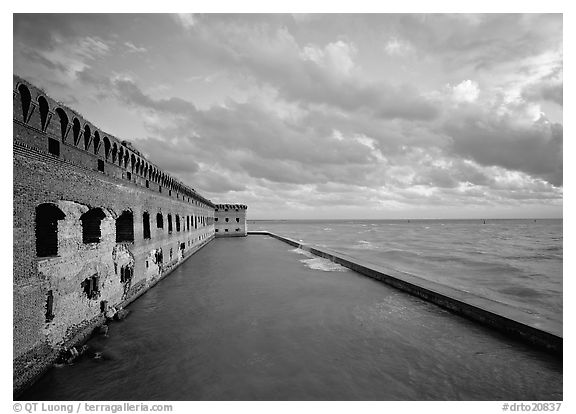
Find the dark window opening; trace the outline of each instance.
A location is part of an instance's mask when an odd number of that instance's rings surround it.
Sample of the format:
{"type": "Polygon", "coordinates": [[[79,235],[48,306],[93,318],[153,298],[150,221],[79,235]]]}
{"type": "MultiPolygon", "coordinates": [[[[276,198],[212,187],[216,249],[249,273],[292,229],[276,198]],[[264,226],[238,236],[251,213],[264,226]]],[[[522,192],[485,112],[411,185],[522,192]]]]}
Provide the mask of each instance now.
{"type": "Polygon", "coordinates": [[[28,118],[28,113],[30,108],[31,102],[31,95],[29,89],[24,84],[20,84],[22,85],[19,85],[18,90],[20,94],[22,109],[23,116],[24,122],[26,122],[28,118]]]}
{"type": "Polygon", "coordinates": [[[155,255],[155,261],[157,264],[161,264],[163,261],[163,254],[162,249],[157,249],[155,255]]]}
{"type": "Polygon", "coordinates": [[[145,262],[146,269],[147,268],[149,268],[149,264],[147,259],[145,262]]]}
{"type": "Polygon", "coordinates": [[[149,214],[148,212],[144,212],[143,215],[143,235],[144,239],[150,239],[150,221],[149,214]]]}
{"type": "Polygon", "coordinates": [[[176,215],[175,217],[176,227],[176,231],[179,232],[180,232],[180,219],[179,215],[176,215]]]}
{"type": "Polygon", "coordinates": [[[219,230],[217,229],[215,229],[215,232],[219,232],[219,230]]]}
{"type": "Polygon", "coordinates": [[[56,140],[51,138],[48,138],[48,151],[49,153],[58,157],[59,157],[60,153],[60,145],[59,141],[56,140]]]}
{"type": "Polygon", "coordinates": [[[159,186],[159,192],[162,193],[162,186],[159,186]]]}
{"type": "Polygon", "coordinates": [[[146,188],[149,188],[149,180],[146,180],[145,183],[146,188]]]}
{"type": "Polygon", "coordinates": [[[111,146],[110,141],[108,138],[109,137],[104,137],[104,151],[105,159],[108,160],[110,155],[111,146]]]}
{"type": "Polygon", "coordinates": [[[45,257],[56,256],[58,253],[58,220],[61,220],[65,218],[64,214],[59,208],[52,204],[46,203],[36,207],[35,227],[36,239],[36,253],[38,257],[45,257]]]}
{"type": "Polygon", "coordinates": [[[58,114],[60,120],[61,134],[63,140],[64,140],[66,135],[68,124],[68,118],[64,110],[60,108],[58,108],[54,111],[58,114]]]}
{"type": "Polygon", "coordinates": [[[171,247],[170,252],[170,260],[172,260],[173,256],[173,250],[171,247]]]}
{"type": "Polygon", "coordinates": [[[157,224],[157,228],[163,228],[163,217],[161,213],[157,213],[157,220],[156,218],[157,224]]]}
{"type": "Polygon", "coordinates": [[[133,268],[129,266],[125,266],[121,267],[120,279],[121,283],[125,284],[126,283],[131,281],[133,277],[133,268]]]}
{"type": "Polygon", "coordinates": [[[173,195],[172,194],[172,190],[169,190],[169,196],[173,195]]]}
{"type": "Polygon", "coordinates": [[[126,176],[127,180],[131,180],[132,179],[131,172],[126,172],[126,176]]]}
{"type": "Polygon", "coordinates": [[[39,110],[40,114],[41,122],[41,127],[42,131],[45,131],[47,124],[49,110],[49,106],[47,101],[44,97],[40,96],[38,99],[39,110]]]}
{"type": "Polygon", "coordinates": [[[121,271],[120,280],[123,285],[123,294],[122,298],[124,299],[128,296],[128,292],[130,291],[133,275],[134,272],[133,267],[127,266],[122,266],[121,271]]]}
{"type": "Polygon", "coordinates": [[[98,155],[100,146],[100,137],[98,131],[95,131],[94,136],[94,141],[93,150],[95,155],[98,155]]]}
{"type": "Polygon", "coordinates": [[[97,274],[96,274],[84,280],[81,284],[81,286],[88,299],[95,299],[100,296],[99,283],[99,278],[97,274]]]}
{"type": "Polygon", "coordinates": [[[172,233],[172,218],[171,214],[168,214],[168,232],[171,233],[172,233]]]}
{"type": "Polygon", "coordinates": [[[213,219],[217,222],[218,220],[218,218],[213,219]]]}
{"type": "Polygon", "coordinates": [[[98,162],[98,171],[103,172],[104,172],[105,165],[104,161],[99,159],[98,162]]]}
{"type": "Polygon", "coordinates": [[[80,132],[81,128],[79,120],[76,118],[75,117],[73,121],[73,125],[72,129],[73,131],[74,145],[77,146],[78,146],[80,138],[80,132]]]}
{"type": "Polygon", "coordinates": [[[45,320],[46,322],[50,322],[54,319],[53,306],[53,291],[51,290],[50,289],[47,293],[46,307],[45,320]]]}
{"type": "Polygon", "coordinates": [[[80,219],[82,222],[82,230],[83,242],[84,244],[93,243],[99,243],[101,236],[101,220],[105,218],[104,212],[99,208],[95,208],[88,211],[81,216],[80,219]]]}
{"type": "Polygon", "coordinates": [[[187,231],[190,231],[190,216],[187,216],[187,225],[186,223],[187,227],[187,231]]]}
{"type": "Polygon", "coordinates": [[[91,138],[91,131],[89,126],[87,124],[84,129],[84,149],[87,150],[89,149],[91,138]]]}
{"type": "Polygon", "coordinates": [[[116,243],[127,242],[133,242],[134,240],[133,213],[129,211],[124,211],[116,220],[116,243]]]}
{"type": "Polygon", "coordinates": [[[180,243],[180,248],[183,252],[185,250],[185,246],[186,247],[184,242],[180,243]]]}
{"type": "Polygon", "coordinates": [[[229,222],[229,218],[225,218],[225,221],[228,222],[229,222]]]}
{"type": "Polygon", "coordinates": [[[225,231],[226,232],[230,231],[226,228],[225,231]]]}
{"type": "Polygon", "coordinates": [[[238,228],[237,227],[235,231],[238,232],[241,230],[238,228]]]}
{"type": "Polygon", "coordinates": [[[236,220],[237,224],[238,223],[240,222],[240,218],[237,217],[236,220]]]}

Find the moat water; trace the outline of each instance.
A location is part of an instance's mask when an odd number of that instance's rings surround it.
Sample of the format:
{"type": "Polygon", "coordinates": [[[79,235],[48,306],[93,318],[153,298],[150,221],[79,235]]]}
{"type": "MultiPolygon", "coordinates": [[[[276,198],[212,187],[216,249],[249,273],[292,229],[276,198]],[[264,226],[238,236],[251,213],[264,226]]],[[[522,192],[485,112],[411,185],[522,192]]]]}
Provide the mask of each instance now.
{"type": "Polygon", "coordinates": [[[402,271],[506,304],[531,314],[536,318],[541,316],[555,322],[562,323],[562,301],[563,230],[561,218],[544,220],[424,220],[308,221],[251,221],[248,226],[252,230],[268,230],[300,241],[325,247],[383,266],[402,271]]]}
{"type": "Polygon", "coordinates": [[[130,306],[131,314],[123,321],[111,323],[108,336],[95,337],[88,343],[89,353],[74,364],[52,369],[20,398],[24,400],[555,400],[562,399],[562,365],[561,361],[381,283],[319,258],[307,257],[300,251],[267,236],[250,236],[246,238],[214,240],[130,306]],[[103,359],[92,359],[93,352],[102,352],[103,359]]]}

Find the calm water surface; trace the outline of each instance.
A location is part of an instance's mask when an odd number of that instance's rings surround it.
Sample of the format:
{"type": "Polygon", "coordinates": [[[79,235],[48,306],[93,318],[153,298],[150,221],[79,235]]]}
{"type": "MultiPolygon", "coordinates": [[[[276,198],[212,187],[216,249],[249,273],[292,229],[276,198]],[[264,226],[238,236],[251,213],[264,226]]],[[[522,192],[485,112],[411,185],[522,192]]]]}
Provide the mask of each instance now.
{"type": "Polygon", "coordinates": [[[127,320],[111,323],[108,337],[96,337],[89,342],[90,352],[103,352],[103,361],[87,357],[70,366],[53,369],[25,394],[21,399],[42,400],[554,400],[562,399],[562,367],[560,361],[451,314],[437,307],[322,259],[311,256],[267,236],[251,236],[246,238],[214,240],[130,306],[131,312],[127,320]]]}

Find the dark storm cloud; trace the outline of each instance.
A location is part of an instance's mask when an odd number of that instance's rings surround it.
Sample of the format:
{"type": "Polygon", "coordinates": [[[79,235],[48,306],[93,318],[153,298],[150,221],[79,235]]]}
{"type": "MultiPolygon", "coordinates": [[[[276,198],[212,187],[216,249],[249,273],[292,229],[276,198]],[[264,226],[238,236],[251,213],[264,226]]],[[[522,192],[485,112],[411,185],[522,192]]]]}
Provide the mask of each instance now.
{"type": "Polygon", "coordinates": [[[472,159],[483,165],[495,165],[514,170],[521,171],[541,178],[556,186],[562,186],[562,164],[563,130],[562,125],[545,122],[534,123],[529,125],[514,125],[512,120],[508,119],[484,118],[475,114],[466,117],[449,119],[444,128],[453,140],[452,148],[455,153],[472,159]]]}

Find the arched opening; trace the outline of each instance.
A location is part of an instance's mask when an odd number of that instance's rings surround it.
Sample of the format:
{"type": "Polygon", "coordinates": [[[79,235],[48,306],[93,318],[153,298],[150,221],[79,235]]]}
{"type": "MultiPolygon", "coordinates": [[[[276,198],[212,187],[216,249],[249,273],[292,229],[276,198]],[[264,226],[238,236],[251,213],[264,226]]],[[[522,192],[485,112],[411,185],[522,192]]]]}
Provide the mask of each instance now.
{"type": "Polygon", "coordinates": [[[60,108],[58,108],[54,111],[58,114],[60,122],[62,140],[64,141],[66,136],[67,129],[69,120],[64,110],[60,108]]]}
{"type": "Polygon", "coordinates": [[[134,237],[133,214],[131,211],[124,211],[116,220],[116,243],[129,242],[134,242],[134,237]]]}
{"type": "Polygon", "coordinates": [[[65,218],[65,214],[55,205],[50,203],[45,203],[36,207],[35,224],[36,248],[36,255],[39,257],[43,257],[58,256],[58,220],[61,220],[65,218]]]}
{"type": "Polygon", "coordinates": [[[123,147],[121,146],[120,145],[118,158],[119,162],[119,166],[123,166],[122,165],[124,153],[123,147]]]}
{"type": "Polygon", "coordinates": [[[29,90],[27,86],[23,84],[19,85],[18,89],[20,96],[22,108],[22,112],[24,121],[25,123],[27,121],[31,103],[31,95],[29,90]]]}
{"type": "Polygon", "coordinates": [[[39,96],[38,99],[38,103],[41,120],[41,127],[42,131],[45,131],[47,124],[48,115],[49,111],[49,106],[47,101],[43,96],[39,96]]]}
{"type": "Polygon", "coordinates": [[[109,138],[105,136],[103,140],[104,141],[104,145],[105,159],[107,160],[109,159],[111,146],[109,138]]]}
{"type": "Polygon", "coordinates": [[[98,155],[100,147],[100,136],[97,130],[94,133],[94,143],[93,150],[95,155],[98,155]]]}
{"type": "Polygon", "coordinates": [[[135,154],[131,154],[130,160],[131,162],[131,169],[133,173],[136,165],[136,159],[134,155],[135,154]]]}
{"type": "Polygon", "coordinates": [[[116,143],[115,142],[112,146],[112,163],[115,163],[116,161],[118,151],[116,143]]]}
{"type": "Polygon", "coordinates": [[[146,239],[150,239],[150,216],[148,212],[144,212],[143,215],[143,238],[146,239]]]}
{"type": "Polygon", "coordinates": [[[91,138],[91,130],[89,126],[87,125],[85,125],[84,132],[84,149],[87,150],[89,149],[91,138]]]}
{"type": "Polygon", "coordinates": [[[76,118],[74,118],[73,123],[73,131],[74,145],[77,146],[78,146],[80,138],[80,132],[81,128],[79,120],[76,118]]]}
{"type": "Polygon", "coordinates": [[[157,220],[157,228],[163,229],[163,215],[161,213],[157,213],[156,222],[157,220]]]}
{"type": "Polygon", "coordinates": [[[88,211],[81,216],[80,219],[82,222],[82,230],[83,242],[84,244],[95,243],[99,243],[101,238],[101,221],[105,218],[105,214],[101,208],[93,208],[88,211]]]}

